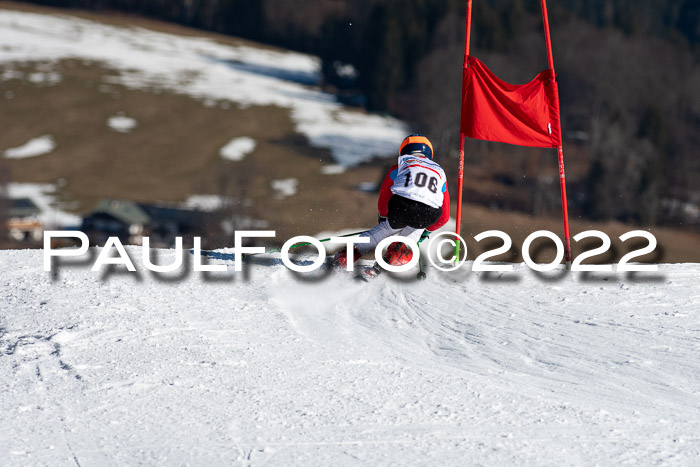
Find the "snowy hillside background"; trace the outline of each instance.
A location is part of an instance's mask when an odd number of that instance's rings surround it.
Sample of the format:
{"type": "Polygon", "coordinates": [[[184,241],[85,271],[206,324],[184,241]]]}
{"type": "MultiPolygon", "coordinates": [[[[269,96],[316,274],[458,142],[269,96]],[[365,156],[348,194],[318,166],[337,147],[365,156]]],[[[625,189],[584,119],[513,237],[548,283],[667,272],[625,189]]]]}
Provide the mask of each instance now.
{"type": "MultiPolygon", "coordinates": [[[[341,274],[315,282],[303,281],[274,259],[250,266],[246,273],[182,273],[177,277],[155,276],[139,266],[140,273],[90,271],[90,263],[60,266],[55,278],[42,270],[42,251],[2,251],[0,338],[0,465],[353,465],[364,464],[421,465],[621,465],[696,465],[700,454],[700,322],[698,315],[700,265],[661,265],[658,273],[638,273],[634,276],[566,274],[539,277],[523,266],[504,276],[470,273],[470,265],[451,274],[429,269],[426,282],[398,282],[385,275],[366,285],[341,274]]],[[[171,262],[175,252],[161,249],[157,261],[171,262]]],[[[128,246],[131,257],[138,266],[141,250],[128,246]]]]}
{"type": "MultiPolygon", "coordinates": [[[[410,130],[398,119],[347,107],[319,86],[319,58],[219,35],[193,35],[192,30],[128,18],[111,21],[109,16],[92,15],[91,19],[47,9],[23,10],[18,5],[2,3],[0,11],[0,96],[7,111],[0,119],[5,130],[0,137],[0,174],[11,174],[10,197],[29,196],[45,212],[41,219],[47,228],[79,227],[80,219],[105,198],[129,200],[214,211],[224,223],[234,216],[250,224],[264,225],[274,221],[276,229],[298,234],[311,229],[346,228],[348,222],[357,223],[367,201],[375,195],[356,188],[363,183],[373,187],[384,164],[382,159],[395,153],[397,144],[410,130]],[[308,216],[304,226],[297,225],[300,216],[308,216]]],[[[199,233],[211,247],[227,245],[218,226],[199,233]]]]}
{"type": "MultiPolygon", "coordinates": [[[[394,154],[397,141],[406,135],[407,127],[394,119],[347,111],[332,95],[310,87],[318,82],[319,63],[316,57],[296,53],[268,50],[246,46],[230,47],[205,38],[184,37],[136,28],[116,27],[72,17],[3,10],[0,16],[0,38],[4,46],[0,50],[0,63],[6,64],[1,80],[21,78],[24,74],[8,65],[15,63],[45,62],[42,72],[36,73],[31,79],[51,85],[61,82],[61,75],[54,72],[51,65],[67,58],[99,62],[120,73],[110,82],[134,89],[168,91],[188,95],[214,106],[223,101],[234,103],[241,107],[271,105],[290,109],[298,131],[305,135],[313,145],[329,148],[337,163],[348,168],[374,156],[394,154]]],[[[33,154],[40,155],[51,150],[33,154]]]]}
{"type": "MultiPolygon", "coordinates": [[[[9,178],[7,193],[12,198],[30,197],[43,213],[38,219],[45,228],[74,228],[106,199],[132,201],[207,211],[217,220],[201,224],[201,231],[188,234],[203,236],[205,248],[229,247],[234,228],[275,228],[281,239],[323,231],[364,230],[375,223],[376,187],[396,151],[396,144],[411,130],[400,120],[343,105],[330,87],[321,87],[319,58],[230,37],[135,17],[36,7],[14,2],[0,2],[0,98],[6,111],[0,115],[0,186],[9,178]]],[[[505,231],[520,245],[529,233],[542,229],[561,232],[558,202],[550,216],[508,210],[533,198],[516,187],[503,187],[497,161],[486,173],[478,143],[469,155],[465,189],[463,233],[468,238],[491,228],[505,231]]],[[[659,243],[657,262],[700,261],[700,234],[672,226],[651,228],[659,243]]],[[[614,240],[610,262],[627,252],[628,246],[615,241],[631,227],[618,221],[596,222],[571,214],[571,234],[592,229],[604,231],[614,240]]],[[[507,162],[508,170],[523,170],[517,180],[555,180],[542,171],[546,154],[536,151],[507,162]]],[[[448,172],[456,170],[457,161],[449,153],[457,147],[435,147],[448,172]]],[[[559,189],[539,187],[535,199],[557,199],[559,189]]],[[[575,153],[567,161],[568,169],[580,170],[585,157],[575,153]]],[[[456,176],[448,175],[452,196],[456,198],[456,176]]],[[[572,205],[582,198],[580,189],[569,193],[572,205]]],[[[520,261],[519,251],[513,249],[504,260],[520,261]]],[[[573,243],[574,256],[586,247],[573,243]]],[[[688,204],[687,214],[691,217],[698,207],[688,204]]]]}

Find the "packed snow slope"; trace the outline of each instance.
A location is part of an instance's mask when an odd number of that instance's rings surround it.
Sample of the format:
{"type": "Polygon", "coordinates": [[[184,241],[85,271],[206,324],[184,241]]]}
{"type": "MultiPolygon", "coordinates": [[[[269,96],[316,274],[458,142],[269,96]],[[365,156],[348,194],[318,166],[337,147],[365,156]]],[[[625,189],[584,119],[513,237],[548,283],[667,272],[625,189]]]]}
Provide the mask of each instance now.
{"type": "MultiPolygon", "coordinates": [[[[400,281],[384,275],[369,283],[354,282],[348,274],[336,274],[313,281],[293,273],[276,259],[247,265],[244,272],[204,273],[185,268],[176,276],[156,275],[142,268],[140,248],[126,248],[140,272],[91,272],[89,260],[70,266],[64,258],[54,275],[43,271],[42,250],[0,251],[0,465],[390,465],[587,465],[652,464],[697,465],[700,455],[700,264],[660,265],[658,273],[638,273],[634,276],[557,273],[540,277],[523,265],[503,276],[471,273],[469,264],[459,271],[442,273],[429,267],[426,282],[400,281]]],[[[157,263],[172,262],[175,251],[159,250],[157,263]]]]}

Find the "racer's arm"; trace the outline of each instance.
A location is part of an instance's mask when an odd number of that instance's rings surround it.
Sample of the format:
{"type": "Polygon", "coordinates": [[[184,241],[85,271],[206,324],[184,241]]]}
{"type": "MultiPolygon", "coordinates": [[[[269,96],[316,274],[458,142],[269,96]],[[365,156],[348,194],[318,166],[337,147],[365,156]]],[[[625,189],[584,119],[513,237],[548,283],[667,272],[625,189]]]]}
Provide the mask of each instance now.
{"type": "Polygon", "coordinates": [[[433,225],[429,226],[426,230],[432,232],[438,229],[443,226],[448,222],[450,215],[450,200],[449,193],[447,189],[447,185],[445,183],[444,188],[443,197],[442,212],[440,217],[433,225]]]}
{"type": "Polygon", "coordinates": [[[380,217],[388,217],[388,204],[389,200],[393,194],[391,190],[397,175],[398,171],[398,163],[390,168],[383,181],[381,186],[380,191],[378,202],[378,213],[380,217]]]}

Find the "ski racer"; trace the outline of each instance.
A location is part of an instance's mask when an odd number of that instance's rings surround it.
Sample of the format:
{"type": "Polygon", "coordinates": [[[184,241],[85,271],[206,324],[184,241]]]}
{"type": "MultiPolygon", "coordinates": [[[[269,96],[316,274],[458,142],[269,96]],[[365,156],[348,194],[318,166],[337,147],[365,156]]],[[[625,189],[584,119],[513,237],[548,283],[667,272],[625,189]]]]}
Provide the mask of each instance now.
{"type": "MultiPolygon", "coordinates": [[[[380,241],[390,236],[397,235],[405,237],[418,243],[428,237],[430,233],[441,227],[448,221],[450,213],[450,202],[445,172],[433,159],[433,148],[431,142],[424,135],[410,135],[404,139],[399,148],[398,163],[390,168],[382,183],[378,200],[379,224],[360,236],[370,238],[370,242],[356,245],[353,251],[353,263],[366,253],[375,249],[380,241]]],[[[411,261],[413,254],[411,248],[401,242],[393,242],[387,249],[383,259],[392,266],[401,266],[411,261]]],[[[347,248],[335,255],[332,265],[336,269],[345,269],[347,265],[347,248]]],[[[377,264],[374,266],[375,275],[379,272],[377,264]]],[[[371,269],[365,273],[372,276],[371,269]]]]}

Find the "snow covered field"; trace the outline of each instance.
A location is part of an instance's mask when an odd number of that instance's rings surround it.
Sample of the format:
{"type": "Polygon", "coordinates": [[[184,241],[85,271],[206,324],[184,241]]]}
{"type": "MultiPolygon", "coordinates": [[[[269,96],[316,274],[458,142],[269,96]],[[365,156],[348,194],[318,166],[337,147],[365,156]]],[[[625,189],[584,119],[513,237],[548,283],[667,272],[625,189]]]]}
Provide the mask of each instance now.
{"type": "Polygon", "coordinates": [[[190,96],[202,101],[206,105],[214,105],[218,102],[232,102],[242,107],[253,105],[273,105],[289,109],[297,131],[307,137],[312,145],[329,149],[337,164],[349,168],[376,156],[395,155],[397,142],[402,140],[408,132],[406,125],[395,119],[347,109],[337,101],[334,95],[321,91],[316,85],[319,79],[319,59],[313,56],[250,46],[227,46],[202,37],[185,37],[133,27],[127,28],[103,24],[67,15],[48,15],[0,9],[0,80],[27,78],[35,82],[59,83],[61,76],[52,70],[52,64],[63,59],[76,59],[96,63],[118,71],[118,76],[109,78],[111,82],[140,90],[167,91],[190,96]],[[12,66],[30,62],[39,63],[43,72],[26,77],[12,66]]]}
{"type": "Polygon", "coordinates": [[[19,159],[40,156],[52,152],[55,148],[55,143],[51,135],[44,135],[33,139],[21,146],[15,148],[11,148],[4,151],[4,157],[10,159],[19,159]]]}
{"type": "MultiPolygon", "coordinates": [[[[0,251],[0,465],[8,465],[440,465],[608,465],[633,464],[697,465],[700,458],[700,264],[660,265],[659,273],[638,273],[635,277],[570,274],[544,280],[522,265],[503,277],[468,272],[440,273],[430,268],[425,282],[398,282],[385,275],[366,285],[341,274],[315,282],[300,280],[276,260],[250,265],[247,273],[215,275],[191,272],[168,278],[147,273],[90,273],[91,263],[60,267],[56,278],[42,270],[42,251],[0,251]]],[[[170,262],[175,252],[159,249],[158,262],[170,262]]],[[[128,247],[135,264],[140,265],[140,249],[128,247]]]]}

